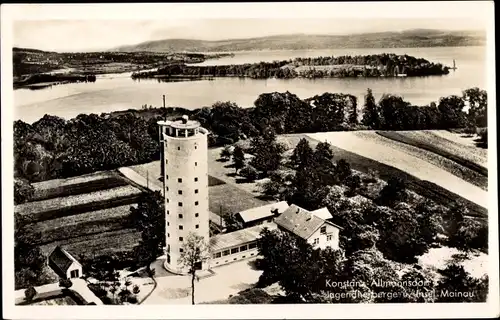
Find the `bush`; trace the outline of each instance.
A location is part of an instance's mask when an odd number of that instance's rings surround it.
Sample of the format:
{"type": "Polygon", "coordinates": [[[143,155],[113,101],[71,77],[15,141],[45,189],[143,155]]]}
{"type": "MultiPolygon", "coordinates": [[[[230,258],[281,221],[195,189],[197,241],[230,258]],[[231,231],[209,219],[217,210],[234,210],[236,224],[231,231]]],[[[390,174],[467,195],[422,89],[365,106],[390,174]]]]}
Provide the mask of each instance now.
{"type": "Polygon", "coordinates": [[[30,201],[34,194],[34,188],[30,183],[23,180],[16,180],[14,184],[14,202],[16,205],[30,201]]]}
{"type": "Polygon", "coordinates": [[[26,289],[24,293],[25,293],[25,297],[27,301],[32,301],[35,296],[36,296],[37,292],[35,288],[34,287],[30,287],[26,289]]]}
{"type": "Polygon", "coordinates": [[[88,286],[89,290],[93,292],[96,296],[104,302],[103,298],[107,296],[107,292],[103,285],[99,284],[95,284],[91,283],[92,284],[88,284],[88,286]]]}
{"type": "Polygon", "coordinates": [[[138,300],[136,296],[135,295],[131,295],[129,296],[128,297],[127,302],[134,304],[137,304],[138,302],[138,300]]]}
{"type": "Polygon", "coordinates": [[[71,280],[69,279],[60,279],[59,284],[59,286],[65,288],[65,289],[69,289],[73,284],[71,280]]]}
{"type": "Polygon", "coordinates": [[[241,176],[246,178],[249,181],[253,181],[257,179],[259,174],[257,170],[253,166],[249,165],[248,165],[241,169],[240,174],[241,176]]]}

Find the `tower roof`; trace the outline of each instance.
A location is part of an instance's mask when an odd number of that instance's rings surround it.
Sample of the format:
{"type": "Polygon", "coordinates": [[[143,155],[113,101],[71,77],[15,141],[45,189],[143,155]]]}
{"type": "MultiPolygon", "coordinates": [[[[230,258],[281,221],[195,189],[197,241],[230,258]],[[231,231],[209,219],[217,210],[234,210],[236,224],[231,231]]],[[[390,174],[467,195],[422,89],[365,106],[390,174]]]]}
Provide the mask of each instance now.
{"type": "Polygon", "coordinates": [[[190,120],[188,116],[187,115],[183,115],[181,119],[170,122],[170,126],[173,128],[182,129],[194,129],[200,126],[200,124],[199,122],[194,120],[190,120]]]}

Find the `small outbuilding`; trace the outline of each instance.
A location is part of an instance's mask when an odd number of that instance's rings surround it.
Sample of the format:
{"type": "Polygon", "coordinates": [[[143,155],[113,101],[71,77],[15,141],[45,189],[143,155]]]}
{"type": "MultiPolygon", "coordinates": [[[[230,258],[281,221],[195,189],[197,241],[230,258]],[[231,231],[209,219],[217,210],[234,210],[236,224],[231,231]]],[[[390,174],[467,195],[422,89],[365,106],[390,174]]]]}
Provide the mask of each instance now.
{"type": "Polygon", "coordinates": [[[243,224],[244,228],[248,228],[265,223],[269,223],[273,221],[274,217],[276,217],[285,211],[289,207],[286,201],[280,201],[282,202],[274,203],[270,204],[259,207],[252,208],[244,211],[239,212],[236,216],[239,221],[243,224]]]}
{"type": "Polygon", "coordinates": [[[65,250],[58,245],[52,252],[49,256],[48,261],[49,267],[57,274],[62,278],[66,279],[75,278],[79,278],[83,276],[82,265],[70,254],[65,250]]]}

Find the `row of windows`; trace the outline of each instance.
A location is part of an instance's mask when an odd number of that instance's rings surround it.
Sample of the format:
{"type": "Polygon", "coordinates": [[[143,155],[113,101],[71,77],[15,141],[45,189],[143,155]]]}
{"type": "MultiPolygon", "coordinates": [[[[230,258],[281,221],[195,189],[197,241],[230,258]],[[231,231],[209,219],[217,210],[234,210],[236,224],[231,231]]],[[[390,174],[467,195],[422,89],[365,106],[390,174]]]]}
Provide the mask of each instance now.
{"type": "MultiPolygon", "coordinates": [[[[181,150],[181,147],[179,146],[176,148],[179,150],[181,150]]],[[[197,146],[195,146],[194,149],[197,149],[197,146]]]]}
{"type": "MultiPolygon", "coordinates": [[[[181,207],[183,206],[183,202],[178,202],[178,206],[181,207]]],[[[199,201],[195,201],[195,206],[198,206],[199,205],[199,201]]],[[[169,203],[169,199],[167,197],[166,201],[167,200],[166,202],[169,203]]]]}
{"type": "MultiPolygon", "coordinates": [[[[183,194],[183,191],[182,190],[178,190],[178,194],[181,195],[183,194]]],[[[198,194],[199,192],[198,188],[197,190],[196,188],[194,191],[195,194],[198,194]]],[[[169,191],[169,187],[166,187],[166,190],[169,191]]]]}
{"type": "MultiPolygon", "coordinates": [[[[182,178],[178,178],[177,181],[180,183],[182,183],[182,178]]],[[[198,181],[198,177],[195,177],[194,180],[196,183],[198,181]]],[[[167,181],[169,178],[169,177],[167,174],[166,177],[167,181]]]]}
{"type": "MultiPolygon", "coordinates": [[[[332,239],[332,235],[327,235],[327,237],[326,241],[331,241],[332,239]]],[[[313,244],[319,244],[319,238],[315,238],[313,244]]]]}
{"type": "MultiPolygon", "coordinates": [[[[183,214],[178,214],[178,218],[182,219],[183,218],[183,214]]],[[[199,213],[195,213],[195,217],[199,217],[199,213]]],[[[167,210],[167,215],[169,215],[169,210],[167,210]]]]}
{"type": "Polygon", "coordinates": [[[219,258],[222,256],[226,256],[232,254],[236,254],[236,253],[245,251],[256,248],[258,243],[254,242],[247,245],[245,245],[235,248],[225,250],[221,252],[217,252],[213,254],[213,258],[219,258]]]}
{"type": "MultiPolygon", "coordinates": [[[[168,159],[165,159],[165,163],[168,164],[168,159]]],[[[197,166],[197,162],[194,162],[195,166],[197,166]]]]}

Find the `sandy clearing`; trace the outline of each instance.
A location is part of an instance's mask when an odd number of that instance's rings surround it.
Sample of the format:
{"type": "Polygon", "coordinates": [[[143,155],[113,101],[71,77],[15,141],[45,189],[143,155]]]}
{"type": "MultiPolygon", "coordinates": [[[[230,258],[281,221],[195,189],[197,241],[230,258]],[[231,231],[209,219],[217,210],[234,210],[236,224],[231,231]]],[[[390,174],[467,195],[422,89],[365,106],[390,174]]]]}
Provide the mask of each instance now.
{"type": "MultiPolygon", "coordinates": [[[[444,269],[449,264],[455,261],[454,256],[464,253],[455,248],[445,247],[433,248],[423,255],[419,257],[419,264],[425,267],[429,267],[439,269],[444,269]]],[[[473,254],[469,254],[466,260],[456,261],[463,266],[466,271],[476,278],[481,278],[484,274],[488,274],[489,260],[489,255],[480,252],[473,254]]]]}
{"type": "Polygon", "coordinates": [[[373,141],[369,141],[358,136],[353,132],[326,132],[322,133],[307,134],[309,137],[321,141],[326,141],[338,147],[404,171],[420,179],[432,182],[452,192],[485,208],[488,208],[488,193],[480,188],[469,183],[436,166],[414,156],[408,154],[384,144],[373,141]]]}

